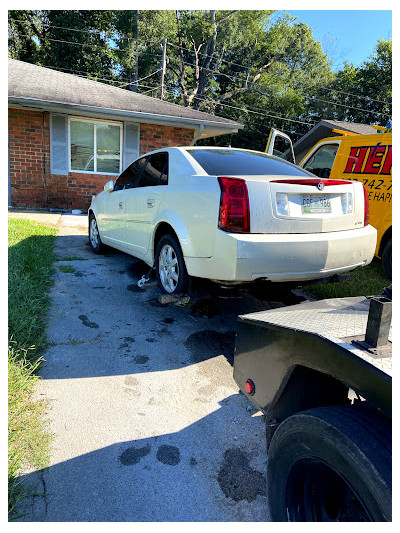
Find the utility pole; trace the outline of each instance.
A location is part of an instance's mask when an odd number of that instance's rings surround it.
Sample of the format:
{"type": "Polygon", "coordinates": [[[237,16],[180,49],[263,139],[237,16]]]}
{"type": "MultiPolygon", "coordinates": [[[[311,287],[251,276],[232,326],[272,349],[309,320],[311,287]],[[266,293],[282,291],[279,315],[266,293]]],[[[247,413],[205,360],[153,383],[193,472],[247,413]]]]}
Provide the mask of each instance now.
{"type": "Polygon", "coordinates": [[[136,93],[138,89],[138,65],[139,61],[138,40],[138,17],[139,11],[135,9],[134,13],[135,29],[135,67],[134,82],[131,86],[131,90],[136,93]]]}
{"type": "Polygon", "coordinates": [[[163,39],[163,48],[161,66],[161,80],[160,95],[160,99],[163,100],[164,96],[164,80],[166,65],[166,49],[167,39],[163,39]]]}

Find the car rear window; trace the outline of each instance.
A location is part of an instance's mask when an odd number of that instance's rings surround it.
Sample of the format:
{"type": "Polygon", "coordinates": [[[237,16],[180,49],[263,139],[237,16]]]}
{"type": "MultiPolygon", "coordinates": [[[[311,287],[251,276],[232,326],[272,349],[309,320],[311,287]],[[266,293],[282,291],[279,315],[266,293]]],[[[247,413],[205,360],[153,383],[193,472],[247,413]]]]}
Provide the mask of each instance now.
{"type": "Polygon", "coordinates": [[[204,170],[207,174],[212,175],[222,176],[226,174],[230,176],[235,175],[278,175],[301,176],[310,176],[305,171],[281,160],[260,152],[252,152],[244,150],[216,149],[188,149],[187,151],[197,162],[204,170]]]}

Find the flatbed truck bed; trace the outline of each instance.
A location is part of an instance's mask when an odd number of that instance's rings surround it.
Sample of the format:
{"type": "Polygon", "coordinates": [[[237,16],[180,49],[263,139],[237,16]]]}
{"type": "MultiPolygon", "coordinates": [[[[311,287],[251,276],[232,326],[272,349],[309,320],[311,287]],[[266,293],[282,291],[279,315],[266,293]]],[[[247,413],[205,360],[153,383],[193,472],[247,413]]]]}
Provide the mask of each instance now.
{"type": "Polygon", "coordinates": [[[234,364],[234,377],[243,393],[263,412],[266,421],[268,458],[267,478],[270,510],[273,520],[306,521],[385,521],[391,519],[391,454],[392,364],[391,301],[384,296],[370,298],[364,297],[333,299],[302,303],[297,305],[238,316],[234,364]],[[376,321],[376,308],[380,314],[376,321]],[[337,487],[333,492],[329,487],[337,487]]]}

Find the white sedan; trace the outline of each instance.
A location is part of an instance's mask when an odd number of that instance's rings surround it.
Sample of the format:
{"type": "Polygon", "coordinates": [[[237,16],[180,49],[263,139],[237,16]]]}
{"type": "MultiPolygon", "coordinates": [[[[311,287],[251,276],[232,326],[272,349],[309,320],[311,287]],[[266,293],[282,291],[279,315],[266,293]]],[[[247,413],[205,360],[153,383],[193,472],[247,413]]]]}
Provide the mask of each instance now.
{"type": "Polygon", "coordinates": [[[349,271],[372,261],[376,244],[376,231],[368,222],[369,214],[368,199],[361,182],[318,178],[297,166],[261,152],[242,149],[207,147],[175,147],[155,151],[141,157],[125,169],[115,182],[108,182],[101,193],[94,197],[88,212],[89,222],[89,242],[94,252],[98,253],[105,244],[137,257],[155,269],[161,290],[166,293],[183,293],[187,287],[190,276],[206,278],[224,283],[247,282],[262,279],[279,282],[317,279],[349,271]]]}

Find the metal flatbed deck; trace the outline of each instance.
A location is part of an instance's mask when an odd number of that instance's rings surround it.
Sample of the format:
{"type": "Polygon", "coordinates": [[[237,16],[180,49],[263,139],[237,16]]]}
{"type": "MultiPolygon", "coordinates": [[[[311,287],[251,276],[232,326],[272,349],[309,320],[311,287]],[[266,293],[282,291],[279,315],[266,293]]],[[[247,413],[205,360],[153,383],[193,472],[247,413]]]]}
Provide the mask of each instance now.
{"type": "Polygon", "coordinates": [[[391,348],[392,334],[392,328],[390,330],[388,347],[368,350],[353,342],[365,340],[365,335],[369,312],[370,300],[365,297],[350,297],[324,300],[311,302],[307,301],[293,306],[243,315],[238,318],[245,322],[256,323],[260,325],[267,324],[290,328],[290,329],[315,334],[339,345],[390,376],[392,375],[392,352],[391,348]]]}

